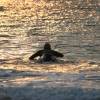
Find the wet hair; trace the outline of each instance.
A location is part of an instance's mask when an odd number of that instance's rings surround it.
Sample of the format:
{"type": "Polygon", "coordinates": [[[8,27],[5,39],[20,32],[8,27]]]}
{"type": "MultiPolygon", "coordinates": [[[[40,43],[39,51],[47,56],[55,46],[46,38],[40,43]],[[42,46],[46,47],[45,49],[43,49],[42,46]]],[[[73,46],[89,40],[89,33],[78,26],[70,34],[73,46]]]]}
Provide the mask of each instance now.
{"type": "Polygon", "coordinates": [[[51,46],[47,41],[44,46],[44,50],[51,50],[51,46]]]}

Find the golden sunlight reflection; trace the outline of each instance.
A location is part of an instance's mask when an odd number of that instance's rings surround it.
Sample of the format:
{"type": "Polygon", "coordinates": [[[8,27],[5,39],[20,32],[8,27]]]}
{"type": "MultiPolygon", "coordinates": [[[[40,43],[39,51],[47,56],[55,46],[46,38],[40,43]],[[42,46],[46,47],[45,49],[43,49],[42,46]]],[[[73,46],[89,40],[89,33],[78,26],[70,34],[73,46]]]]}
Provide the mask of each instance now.
{"type": "MultiPolygon", "coordinates": [[[[10,85],[13,86],[27,86],[27,85],[35,87],[40,86],[40,87],[48,85],[47,86],[51,85],[56,86],[76,85],[75,84],[77,79],[81,78],[85,78],[87,80],[79,80],[80,82],[81,87],[89,88],[89,87],[94,86],[96,88],[98,88],[98,84],[95,85],[95,81],[91,80],[89,81],[88,79],[92,77],[92,78],[94,77],[95,79],[95,74],[98,70],[98,73],[100,70],[99,65],[95,64],[92,64],[92,65],[87,62],[82,62],[84,63],[70,64],[39,64],[28,64],[24,65],[18,64],[2,64],[0,69],[5,72],[2,73],[7,73],[7,75],[11,75],[10,76],[6,78],[6,77],[1,78],[0,81],[4,84],[8,86],[10,85]],[[93,76],[91,73],[89,77],[88,74],[82,74],[83,72],[88,73],[93,71],[96,71],[93,76]],[[87,86],[88,84],[88,87],[87,86]]],[[[97,79],[99,76],[99,72],[97,75],[97,79]]]]}
{"type": "Polygon", "coordinates": [[[17,5],[18,7],[23,6],[27,7],[28,6],[32,6],[30,7],[34,6],[34,4],[39,6],[43,6],[47,3],[43,0],[15,0],[17,1],[13,0],[0,0],[0,3],[4,4],[8,4],[8,6],[11,5],[9,6],[13,5],[12,6],[14,5],[16,9],[17,5]]]}
{"type": "Polygon", "coordinates": [[[12,0],[0,0],[0,2],[7,2],[12,0]]]}
{"type": "Polygon", "coordinates": [[[63,73],[78,73],[82,71],[99,71],[100,69],[98,66],[100,66],[98,64],[94,64],[92,65],[87,62],[83,62],[85,63],[70,64],[31,64],[27,65],[26,63],[26,65],[16,64],[3,64],[0,68],[2,69],[9,70],[24,71],[38,72],[42,73],[47,72],[51,72],[60,73],[58,72],[63,73]]]}
{"type": "Polygon", "coordinates": [[[46,81],[47,79],[48,78],[41,76],[43,77],[20,77],[13,79],[11,79],[3,81],[3,83],[5,83],[9,85],[18,86],[24,86],[28,84],[33,82],[34,80],[34,82],[37,81],[46,81]]]}
{"type": "Polygon", "coordinates": [[[0,0],[0,4],[3,4],[4,5],[12,1],[13,0],[0,0]]]}

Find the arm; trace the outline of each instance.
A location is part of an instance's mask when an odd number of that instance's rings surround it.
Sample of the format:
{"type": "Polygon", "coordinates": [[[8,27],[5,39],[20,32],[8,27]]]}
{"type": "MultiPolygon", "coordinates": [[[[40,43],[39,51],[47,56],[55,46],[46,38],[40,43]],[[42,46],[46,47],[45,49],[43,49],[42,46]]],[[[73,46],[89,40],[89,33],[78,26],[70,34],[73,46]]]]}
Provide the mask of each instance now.
{"type": "Polygon", "coordinates": [[[36,53],[29,57],[30,60],[33,60],[34,58],[42,55],[42,50],[37,51],[36,53]]]}
{"type": "Polygon", "coordinates": [[[64,55],[63,54],[53,50],[51,52],[54,56],[59,57],[63,57],[64,55]]]}

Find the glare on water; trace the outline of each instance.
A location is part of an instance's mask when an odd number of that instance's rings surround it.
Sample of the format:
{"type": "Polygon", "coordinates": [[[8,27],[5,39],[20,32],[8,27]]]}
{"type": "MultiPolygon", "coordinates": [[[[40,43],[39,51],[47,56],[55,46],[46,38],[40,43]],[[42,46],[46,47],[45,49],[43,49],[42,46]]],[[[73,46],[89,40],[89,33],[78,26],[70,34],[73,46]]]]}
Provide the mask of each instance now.
{"type": "Polygon", "coordinates": [[[64,3],[59,0],[49,0],[51,1],[45,0],[0,0],[0,5],[4,7],[4,11],[0,11],[0,76],[4,78],[0,78],[1,85],[10,86],[27,86],[28,84],[33,87],[47,87],[51,86],[64,87],[72,87],[91,88],[100,89],[99,85],[100,79],[100,67],[99,69],[100,63],[99,64],[100,56],[100,51],[99,18],[99,13],[98,4],[97,0],[91,1],[93,0],[86,0],[86,2],[82,2],[82,0],[61,0],[65,2],[64,3]],[[66,62],[57,64],[34,64],[34,62],[30,62],[28,58],[35,52],[43,47],[44,43],[48,41],[51,43],[53,49],[60,51],[65,55],[63,60],[66,60],[66,62]],[[89,5],[88,2],[92,2],[89,5]],[[84,62],[79,62],[82,61],[84,62]]]}
{"type": "Polygon", "coordinates": [[[58,50],[65,54],[65,60],[68,56],[68,59],[78,59],[82,58],[89,59],[93,59],[93,58],[97,60],[100,59],[99,52],[100,47],[98,46],[100,45],[99,38],[99,19],[98,2],[96,1],[87,1],[82,3],[82,1],[64,1],[60,3],[60,1],[52,1],[50,2],[42,0],[14,0],[0,0],[4,7],[5,7],[5,11],[1,11],[0,14],[0,55],[2,59],[7,59],[18,58],[25,59],[29,57],[32,53],[43,46],[44,42],[49,41],[52,45],[53,48],[58,50]]]}

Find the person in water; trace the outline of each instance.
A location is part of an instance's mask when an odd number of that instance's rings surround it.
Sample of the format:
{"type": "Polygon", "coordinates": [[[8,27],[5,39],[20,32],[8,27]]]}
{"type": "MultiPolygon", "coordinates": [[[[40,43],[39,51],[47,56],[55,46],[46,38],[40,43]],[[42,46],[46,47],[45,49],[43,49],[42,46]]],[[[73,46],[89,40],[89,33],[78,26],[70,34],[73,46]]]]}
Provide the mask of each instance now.
{"type": "Polygon", "coordinates": [[[51,49],[51,45],[47,42],[46,44],[45,42],[44,49],[38,51],[30,57],[29,58],[30,60],[34,60],[34,58],[39,57],[40,57],[40,61],[43,62],[54,62],[58,60],[55,58],[59,57],[63,57],[64,55],[62,53],[55,51],[51,49]]]}

